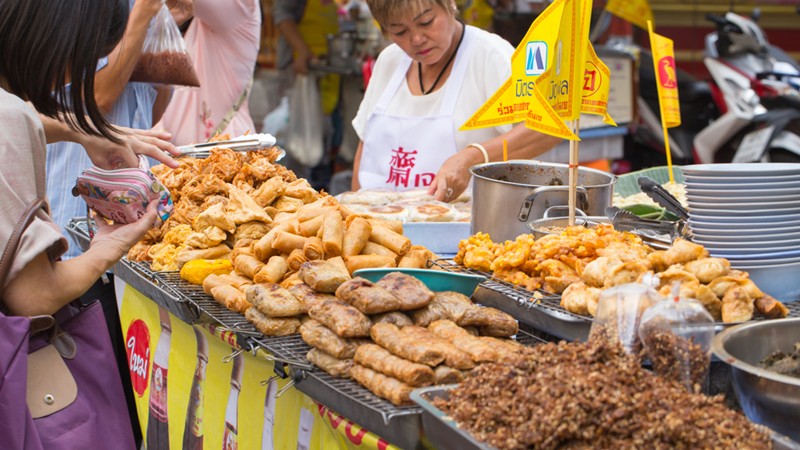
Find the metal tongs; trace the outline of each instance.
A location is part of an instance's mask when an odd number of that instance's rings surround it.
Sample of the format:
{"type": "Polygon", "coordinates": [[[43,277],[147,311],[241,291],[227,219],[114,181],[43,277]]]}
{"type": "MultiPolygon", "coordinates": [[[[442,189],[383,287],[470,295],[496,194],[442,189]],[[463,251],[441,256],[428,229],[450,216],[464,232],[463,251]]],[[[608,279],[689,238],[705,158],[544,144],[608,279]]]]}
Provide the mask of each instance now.
{"type": "Polygon", "coordinates": [[[645,219],[638,216],[626,210],[613,206],[605,208],[605,212],[607,216],[611,221],[615,229],[622,231],[629,231],[638,235],[655,247],[668,248],[676,237],[680,237],[690,239],[690,235],[685,220],[672,221],[645,219]]]}
{"type": "MultiPolygon", "coordinates": [[[[211,142],[180,146],[178,148],[182,155],[200,156],[205,155],[207,156],[212,149],[217,148],[223,148],[241,152],[258,150],[275,146],[276,142],[276,138],[269,134],[262,134],[253,134],[240,136],[229,140],[211,142]]],[[[286,154],[281,149],[281,155],[276,159],[279,160],[286,154]]]]}
{"type": "Polygon", "coordinates": [[[637,178],[640,189],[658,204],[684,221],[689,219],[689,213],[683,206],[678,199],[657,182],[651,178],[644,176],[637,178]]]}

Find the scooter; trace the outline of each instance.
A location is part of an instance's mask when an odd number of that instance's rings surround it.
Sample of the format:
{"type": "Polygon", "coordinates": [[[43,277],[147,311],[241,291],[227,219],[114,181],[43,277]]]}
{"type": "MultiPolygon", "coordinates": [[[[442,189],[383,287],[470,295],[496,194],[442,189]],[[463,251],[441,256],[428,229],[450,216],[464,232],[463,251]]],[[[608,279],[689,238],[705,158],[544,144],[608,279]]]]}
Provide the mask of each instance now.
{"type": "Polygon", "coordinates": [[[716,30],[706,36],[704,63],[714,82],[711,88],[721,115],[694,137],[694,159],[699,163],[742,162],[800,162],[800,66],[783,51],[769,44],[763,30],[755,23],[758,16],[757,10],[751,19],[729,12],[722,16],[710,14],[706,18],[716,24],[716,30]]]}

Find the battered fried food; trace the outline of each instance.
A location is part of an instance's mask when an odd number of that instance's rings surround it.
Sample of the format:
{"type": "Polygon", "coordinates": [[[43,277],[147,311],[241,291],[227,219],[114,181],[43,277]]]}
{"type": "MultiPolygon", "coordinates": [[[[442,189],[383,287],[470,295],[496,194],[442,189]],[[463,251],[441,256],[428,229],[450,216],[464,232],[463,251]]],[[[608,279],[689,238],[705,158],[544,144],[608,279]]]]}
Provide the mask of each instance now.
{"type": "Polygon", "coordinates": [[[418,387],[432,384],[434,380],[434,372],[429,366],[416,363],[397,357],[378,345],[372,344],[365,344],[358,347],[355,352],[354,359],[355,363],[394,378],[413,387],[418,387]]]}
{"type": "Polygon", "coordinates": [[[295,334],[301,325],[300,319],[294,318],[272,318],[268,317],[255,308],[250,307],[245,313],[245,317],[249,321],[263,334],[267,336],[285,336],[295,334]]]}
{"type": "Polygon", "coordinates": [[[376,284],[385,289],[399,299],[399,309],[403,311],[409,311],[425,307],[432,301],[435,295],[424,283],[415,277],[399,272],[391,272],[380,279],[376,284]]]}
{"type": "Polygon", "coordinates": [[[336,333],[339,337],[363,337],[370,336],[370,328],[372,324],[369,318],[357,309],[349,305],[343,303],[337,299],[324,301],[311,307],[308,312],[309,316],[323,324],[336,333]]]}
{"type": "Polygon", "coordinates": [[[366,314],[374,314],[398,310],[400,304],[400,300],[387,290],[361,277],[356,277],[341,284],[336,291],[336,297],[349,304],[366,314]]]}
{"type": "Polygon", "coordinates": [[[389,377],[357,364],[355,364],[350,371],[351,376],[362,385],[379,397],[383,398],[398,406],[410,404],[410,393],[414,388],[396,379],[389,377]]]}
{"type": "Polygon", "coordinates": [[[351,278],[349,273],[345,267],[325,260],[307,261],[300,266],[299,275],[304,282],[318,292],[329,293],[335,293],[340,286],[351,278]]]}
{"type": "Polygon", "coordinates": [[[295,297],[286,289],[277,284],[271,283],[263,283],[250,286],[245,289],[246,299],[265,315],[272,318],[293,317],[300,315],[305,312],[300,301],[295,297]]]}
{"type": "Polygon", "coordinates": [[[299,330],[303,340],[311,346],[339,359],[352,359],[358,347],[363,343],[368,342],[367,340],[342,338],[316,320],[311,319],[306,321],[301,325],[299,330]]]}
{"type": "Polygon", "coordinates": [[[433,367],[443,362],[445,358],[445,356],[440,347],[403,333],[398,327],[392,324],[384,323],[379,323],[372,326],[370,333],[372,340],[393,354],[408,360],[433,367]]]}

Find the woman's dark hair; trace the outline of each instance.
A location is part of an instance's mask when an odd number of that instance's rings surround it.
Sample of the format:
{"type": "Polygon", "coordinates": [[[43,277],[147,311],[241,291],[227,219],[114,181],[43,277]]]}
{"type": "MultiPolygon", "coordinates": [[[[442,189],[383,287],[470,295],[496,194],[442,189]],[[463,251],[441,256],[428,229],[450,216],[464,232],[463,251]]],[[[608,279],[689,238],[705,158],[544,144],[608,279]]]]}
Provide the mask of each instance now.
{"type": "Polygon", "coordinates": [[[38,112],[50,117],[65,118],[72,126],[92,135],[101,135],[117,142],[117,138],[111,133],[111,125],[106,121],[95,102],[94,81],[98,59],[110,53],[120,40],[126,27],[129,11],[129,0],[0,0],[0,78],[4,79],[10,92],[32,103],[38,112]]]}

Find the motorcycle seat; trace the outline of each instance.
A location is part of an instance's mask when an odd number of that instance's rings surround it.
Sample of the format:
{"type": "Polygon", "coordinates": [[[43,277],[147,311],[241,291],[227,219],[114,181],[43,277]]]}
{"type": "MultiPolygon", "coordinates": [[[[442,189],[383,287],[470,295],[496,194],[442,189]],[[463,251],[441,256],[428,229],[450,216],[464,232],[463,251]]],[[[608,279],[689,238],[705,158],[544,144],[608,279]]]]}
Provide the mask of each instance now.
{"type": "Polygon", "coordinates": [[[711,99],[712,95],[710,87],[707,82],[698,80],[686,80],[686,82],[680,82],[678,87],[679,95],[682,99],[682,101],[693,101],[705,99],[711,99]]]}

